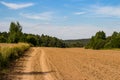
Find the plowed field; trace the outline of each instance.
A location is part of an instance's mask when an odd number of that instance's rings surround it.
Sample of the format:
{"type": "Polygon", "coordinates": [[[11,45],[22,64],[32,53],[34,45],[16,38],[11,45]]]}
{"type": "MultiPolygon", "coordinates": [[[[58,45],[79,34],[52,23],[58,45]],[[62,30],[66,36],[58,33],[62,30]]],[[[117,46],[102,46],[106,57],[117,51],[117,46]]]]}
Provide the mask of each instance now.
{"type": "Polygon", "coordinates": [[[17,62],[13,71],[10,76],[12,79],[13,80],[120,80],[120,51],[118,50],[94,50],[79,48],[42,48],[36,47],[38,48],[33,47],[26,53],[24,57],[17,61],[17,62]]]}

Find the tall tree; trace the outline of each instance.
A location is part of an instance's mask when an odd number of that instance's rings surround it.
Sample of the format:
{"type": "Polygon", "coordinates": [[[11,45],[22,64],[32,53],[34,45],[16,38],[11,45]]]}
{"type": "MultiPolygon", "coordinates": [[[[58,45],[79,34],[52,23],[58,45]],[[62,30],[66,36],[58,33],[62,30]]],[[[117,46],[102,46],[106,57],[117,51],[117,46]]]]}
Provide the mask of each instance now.
{"type": "Polygon", "coordinates": [[[17,43],[20,39],[20,38],[22,35],[22,26],[18,23],[20,22],[14,23],[16,22],[11,22],[9,30],[9,35],[8,42],[13,43],[17,43]]]}

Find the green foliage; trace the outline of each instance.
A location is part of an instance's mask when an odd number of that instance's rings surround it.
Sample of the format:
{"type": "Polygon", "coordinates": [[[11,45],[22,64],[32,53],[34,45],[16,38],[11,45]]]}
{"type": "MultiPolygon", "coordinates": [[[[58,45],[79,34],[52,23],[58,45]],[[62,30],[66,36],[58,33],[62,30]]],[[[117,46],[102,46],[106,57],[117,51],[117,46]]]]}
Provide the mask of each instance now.
{"type": "Polygon", "coordinates": [[[97,32],[95,36],[92,37],[90,41],[85,48],[99,49],[105,48],[106,49],[116,48],[120,48],[120,33],[116,32],[113,32],[112,36],[108,36],[107,39],[105,33],[102,31],[98,31],[100,32],[97,32]]]}
{"type": "Polygon", "coordinates": [[[96,33],[95,37],[96,39],[100,39],[105,40],[106,39],[106,35],[105,32],[101,31],[100,31],[96,33]]]}
{"type": "Polygon", "coordinates": [[[0,32],[0,43],[3,43],[7,42],[8,37],[8,33],[6,32],[0,32]]]}
{"type": "Polygon", "coordinates": [[[8,42],[13,43],[18,43],[22,35],[22,28],[20,24],[19,23],[18,21],[17,23],[11,22],[9,32],[8,42]]]}
{"type": "Polygon", "coordinates": [[[103,48],[105,44],[105,40],[99,39],[97,40],[96,40],[94,44],[93,49],[102,49],[103,48]]]}
{"type": "Polygon", "coordinates": [[[99,49],[104,48],[106,38],[106,34],[102,31],[100,31],[96,33],[94,37],[93,35],[90,41],[85,47],[86,48],[99,49]]]}
{"type": "Polygon", "coordinates": [[[63,43],[63,41],[59,39],[55,38],[57,37],[52,37],[45,35],[42,34],[41,39],[40,37],[41,41],[41,46],[45,47],[43,46],[50,47],[63,47],[61,48],[65,47],[65,43],[63,43]]]}
{"type": "Polygon", "coordinates": [[[26,39],[28,43],[30,43],[34,45],[34,46],[37,45],[37,40],[35,36],[29,35],[28,35],[26,39]]]}
{"type": "Polygon", "coordinates": [[[22,33],[22,26],[18,23],[20,22],[14,23],[16,22],[11,22],[8,34],[7,32],[3,32],[1,33],[0,31],[0,43],[7,43],[7,42],[11,43],[15,43],[22,42],[29,43],[35,46],[50,47],[65,47],[65,42],[64,44],[63,40],[58,39],[58,38],[45,35],[40,35],[42,36],[38,35],[30,34],[22,33]]]}
{"type": "Polygon", "coordinates": [[[106,48],[120,48],[120,33],[114,32],[109,40],[107,41],[105,46],[103,47],[106,48]]]}
{"type": "Polygon", "coordinates": [[[68,47],[83,47],[87,45],[90,40],[91,39],[78,39],[74,40],[64,40],[65,46],[68,47]]]}
{"type": "Polygon", "coordinates": [[[5,37],[4,36],[0,36],[0,43],[5,43],[6,41],[5,37]]]}

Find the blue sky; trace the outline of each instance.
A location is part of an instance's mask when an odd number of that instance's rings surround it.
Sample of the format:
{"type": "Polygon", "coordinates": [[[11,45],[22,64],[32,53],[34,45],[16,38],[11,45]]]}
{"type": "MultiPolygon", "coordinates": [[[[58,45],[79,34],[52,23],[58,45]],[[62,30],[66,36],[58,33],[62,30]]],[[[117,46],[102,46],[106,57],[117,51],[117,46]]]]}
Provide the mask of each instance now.
{"type": "Polygon", "coordinates": [[[113,31],[120,31],[120,0],[0,0],[0,31],[7,31],[9,30],[9,26],[11,21],[19,21],[23,28],[23,32],[37,34],[44,34],[57,37],[61,39],[72,39],[89,38],[97,32],[97,31],[102,30],[106,32],[108,34],[106,35],[111,35],[113,31]]]}

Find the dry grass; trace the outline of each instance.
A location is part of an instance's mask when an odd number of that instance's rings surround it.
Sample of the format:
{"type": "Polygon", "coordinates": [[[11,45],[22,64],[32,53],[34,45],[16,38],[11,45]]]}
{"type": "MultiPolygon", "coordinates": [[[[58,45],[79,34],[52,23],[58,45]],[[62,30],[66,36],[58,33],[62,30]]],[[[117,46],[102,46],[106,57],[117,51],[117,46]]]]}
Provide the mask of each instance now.
{"type": "Polygon", "coordinates": [[[30,47],[30,45],[25,43],[11,44],[1,43],[0,46],[0,69],[2,69],[7,68],[11,61],[12,61],[20,57],[24,52],[26,50],[30,47]]]}
{"type": "Polygon", "coordinates": [[[0,47],[7,47],[5,46],[10,47],[18,45],[14,43],[15,44],[7,43],[0,43],[0,47]]]}

